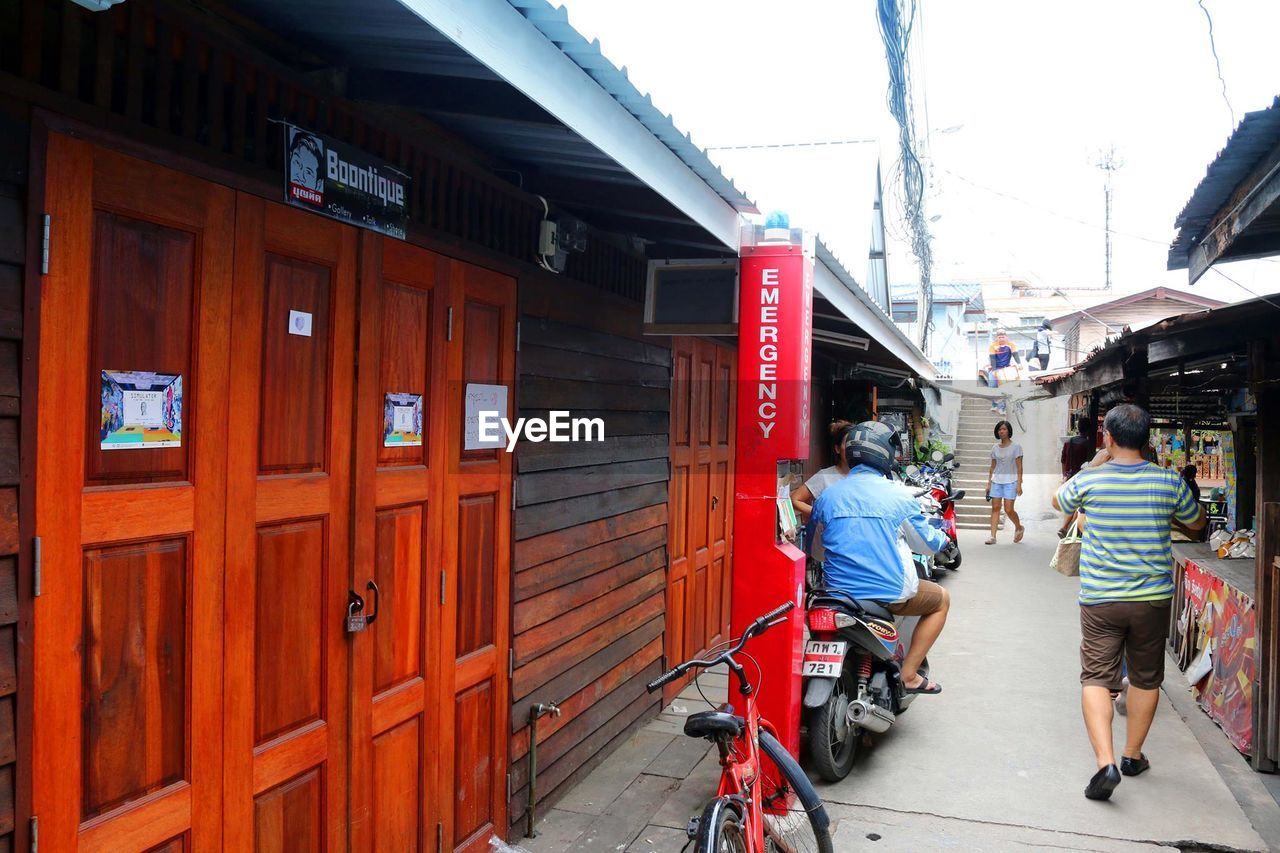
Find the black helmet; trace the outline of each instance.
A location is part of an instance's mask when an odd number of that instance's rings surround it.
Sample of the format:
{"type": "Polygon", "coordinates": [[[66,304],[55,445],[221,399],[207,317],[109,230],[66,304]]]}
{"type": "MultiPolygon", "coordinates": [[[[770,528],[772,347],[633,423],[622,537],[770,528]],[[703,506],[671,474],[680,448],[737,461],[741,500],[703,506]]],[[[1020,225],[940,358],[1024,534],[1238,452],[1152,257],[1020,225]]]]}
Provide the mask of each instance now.
{"type": "Polygon", "coordinates": [[[858,464],[867,465],[886,475],[894,468],[901,443],[898,432],[884,423],[867,421],[856,425],[849,431],[844,444],[846,460],[851,467],[858,464]]]}

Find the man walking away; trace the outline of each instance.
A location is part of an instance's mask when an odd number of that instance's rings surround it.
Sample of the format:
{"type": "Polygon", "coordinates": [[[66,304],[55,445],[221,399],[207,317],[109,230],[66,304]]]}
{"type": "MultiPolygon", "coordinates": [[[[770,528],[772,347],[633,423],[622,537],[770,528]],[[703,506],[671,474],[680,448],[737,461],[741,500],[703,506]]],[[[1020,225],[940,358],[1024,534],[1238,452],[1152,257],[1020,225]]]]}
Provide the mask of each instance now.
{"type": "Polygon", "coordinates": [[[1155,714],[1164,672],[1164,646],[1174,585],[1172,576],[1171,521],[1194,531],[1204,527],[1204,515],[1179,474],[1142,460],[1142,450],[1148,445],[1150,416],[1138,406],[1123,403],[1109,411],[1102,426],[1104,447],[1079,474],[1059,488],[1052,503],[1063,512],[1083,511],[1088,518],[1080,554],[1080,580],[1082,712],[1099,768],[1084,791],[1087,799],[1107,800],[1124,775],[1137,777],[1151,766],[1141,750],[1155,714]],[[1127,665],[1129,682],[1126,743],[1119,768],[1115,761],[1112,731],[1113,707],[1111,696],[1122,688],[1122,659],[1127,665]]]}

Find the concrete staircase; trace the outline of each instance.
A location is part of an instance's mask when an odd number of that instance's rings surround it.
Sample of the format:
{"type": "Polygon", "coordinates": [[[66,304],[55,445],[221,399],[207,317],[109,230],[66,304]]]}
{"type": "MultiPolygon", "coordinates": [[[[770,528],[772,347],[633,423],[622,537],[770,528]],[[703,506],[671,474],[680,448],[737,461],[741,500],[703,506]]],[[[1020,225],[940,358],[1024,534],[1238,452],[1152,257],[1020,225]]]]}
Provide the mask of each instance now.
{"type": "MultiPolygon", "coordinates": [[[[962,400],[954,452],[961,467],[953,473],[953,487],[966,490],[966,498],[956,504],[957,526],[962,529],[989,530],[990,506],[984,499],[991,448],[995,440],[993,431],[996,423],[1006,417],[991,410],[991,402],[985,398],[967,396],[962,400]]],[[[1001,530],[1005,524],[1002,516],[1001,530]]]]}

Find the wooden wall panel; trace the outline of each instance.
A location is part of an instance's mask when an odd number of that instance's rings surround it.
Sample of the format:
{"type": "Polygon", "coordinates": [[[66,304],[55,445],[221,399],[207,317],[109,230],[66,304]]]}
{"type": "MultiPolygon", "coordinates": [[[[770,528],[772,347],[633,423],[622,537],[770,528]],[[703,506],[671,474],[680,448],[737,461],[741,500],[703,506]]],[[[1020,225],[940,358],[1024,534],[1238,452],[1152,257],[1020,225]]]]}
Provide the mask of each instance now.
{"type": "Polygon", "coordinates": [[[255,674],[254,736],[256,745],[322,716],[323,675],[321,669],[323,639],[322,606],[325,531],[323,521],[312,520],[264,527],[258,531],[254,670],[255,674]]]}
{"type": "Polygon", "coordinates": [[[371,827],[374,834],[374,850],[378,853],[404,853],[421,849],[421,743],[419,719],[414,717],[374,738],[374,819],[371,827]]]}
{"type": "Polygon", "coordinates": [[[184,778],[187,770],[186,728],[189,722],[187,694],[188,564],[185,538],[87,550],[84,560],[84,603],[83,672],[84,710],[82,815],[85,819],[184,778]]]}
{"type": "MultiPolygon", "coordinates": [[[[101,382],[101,371],[149,371],[181,375],[184,390],[182,430],[190,437],[198,383],[191,373],[193,345],[193,299],[195,287],[196,234],[102,211],[94,213],[93,294],[90,371],[88,380],[93,388],[101,382]]],[[[91,484],[188,479],[187,465],[191,442],[183,441],[181,446],[148,450],[143,453],[100,449],[103,416],[86,409],[88,436],[88,467],[85,475],[91,484]]],[[[104,408],[107,393],[103,388],[104,408]]]]}
{"type": "Polygon", "coordinates": [[[259,853],[292,853],[296,851],[316,851],[324,849],[321,815],[322,787],[320,783],[320,770],[316,769],[264,792],[254,798],[254,824],[255,850],[259,853]]]}
{"type": "Polygon", "coordinates": [[[317,264],[271,254],[266,257],[266,296],[264,304],[259,466],[261,474],[292,473],[325,470],[326,461],[330,334],[329,312],[330,282],[329,269],[317,264]],[[310,334],[302,334],[303,329],[290,324],[302,320],[293,311],[311,314],[310,334]]]}
{"type": "Polygon", "coordinates": [[[600,417],[604,422],[604,442],[559,444],[523,442],[516,447],[515,538],[513,561],[512,799],[509,814],[513,825],[523,820],[527,803],[530,706],[540,702],[557,701],[563,715],[541,718],[538,728],[540,815],[624,737],[657,710],[660,702],[643,691],[644,684],[661,673],[668,507],[671,354],[666,339],[640,335],[641,307],[565,282],[552,289],[526,281],[521,289],[521,344],[518,361],[521,416],[546,417],[550,409],[565,409],[575,417],[600,417]]]}

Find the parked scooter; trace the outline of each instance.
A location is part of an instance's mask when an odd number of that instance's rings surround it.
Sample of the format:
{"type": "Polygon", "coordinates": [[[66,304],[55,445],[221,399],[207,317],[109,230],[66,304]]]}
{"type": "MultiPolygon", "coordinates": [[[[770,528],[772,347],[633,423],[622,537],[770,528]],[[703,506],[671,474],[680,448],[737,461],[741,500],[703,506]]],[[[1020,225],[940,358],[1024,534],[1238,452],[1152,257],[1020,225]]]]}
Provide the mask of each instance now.
{"type": "MultiPolygon", "coordinates": [[[[903,483],[916,488],[922,511],[927,515],[942,519],[939,525],[955,546],[947,557],[941,555],[928,560],[928,574],[920,576],[930,579],[937,574],[936,569],[953,571],[958,570],[961,564],[961,554],[959,546],[955,512],[955,502],[965,498],[965,490],[952,491],[951,473],[958,465],[950,453],[941,459],[941,467],[909,465],[903,470],[903,483]]],[[[917,554],[917,565],[921,565],[922,559],[917,554]]]]}
{"type": "MultiPolygon", "coordinates": [[[[802,673],[804,680],[803,712],[812,765],[821,778],[832,783],[850,775],[863,733],[879,734],[888,730],[918,695],[905,692],[899,669],[919,617],[904,617],[895,622],[895,616],[877,602],[857,600],[835,589],[817,589],[808,598],[806,615],[810,638],[806,643],[802,673]]],[[[927,660],[918,671],[928,677],[927,660]]]]}

